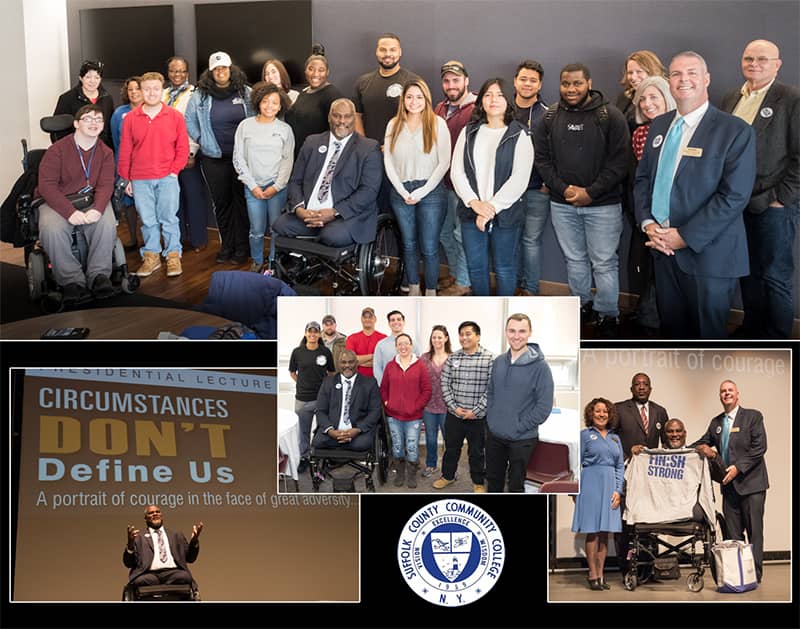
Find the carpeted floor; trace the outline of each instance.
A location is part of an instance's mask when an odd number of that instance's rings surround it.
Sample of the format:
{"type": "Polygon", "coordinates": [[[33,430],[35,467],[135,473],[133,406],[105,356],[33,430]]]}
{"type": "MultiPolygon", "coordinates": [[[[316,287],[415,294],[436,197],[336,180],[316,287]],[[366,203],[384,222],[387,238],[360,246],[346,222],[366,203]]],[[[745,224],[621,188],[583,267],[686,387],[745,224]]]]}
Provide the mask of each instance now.
{"type": "MultiPolygon", "coordinates": [[[[6,263],[0,263],[0,323],[7,323],[19,320],[40,316],[47,314],[38,303],[31,302],[28,296],[28,290],[27,279],[24,267],[6,263]]],[[[80,309],[103,307],[138,307],[143,306],[180,308],[191,309],[193,305],[141,294],[126,294],[122,293],[114,297],[100,301],[92,301],[79,305],[80,309]]]]}

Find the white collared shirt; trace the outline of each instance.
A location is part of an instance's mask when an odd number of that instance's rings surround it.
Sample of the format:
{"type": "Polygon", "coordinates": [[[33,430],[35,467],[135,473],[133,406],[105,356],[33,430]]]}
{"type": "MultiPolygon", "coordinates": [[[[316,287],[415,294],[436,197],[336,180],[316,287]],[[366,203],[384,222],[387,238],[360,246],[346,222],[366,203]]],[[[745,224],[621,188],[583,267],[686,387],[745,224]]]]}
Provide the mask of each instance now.
{"type": "MultiPolygon", "coordinates": [[[[684,122],[683,125],[681,139],[678,150],[678,158],[675,162],[671,178],[673,181],[679,165],[684,156],[684,152],[699,124],[709,107],[709,102],[707,101],[691,112],[682,116],[676,111],[676,115],[671,124],[664,137],[666,138],[670,130],[674,125],[680,116],[684,122]]],[[[661,154],[659,154],[659,161],[660,163],[661,154]]]]}
{"type": "Polygon", "coordinates": [[[358,374],[356,373],[349,379],[342,375],[341,378],[341,408],[337,430],[342,430],[352,428],[352,407],[350,410],[350,424],[346,425],[344,421],[344,409],[345,411],[344,397],[347,385],[346,382],[349,382],[351,398],[352,403],[352,389],[358,374]]]}
{"type": "Polygon", "coordinates": [[[148,528],[153,547],[154,557],[149,569],[153,571],[157,570],[172,568],[176,568],[177,566],[172,555],[168,536],[163,526],[159,529],[148,528]],[[163,538],[167,553],[167,562],[162,562],[160,558],[159,547],[159,530],[163,532],[163,538]]]}
{"type": "Polygon", "coordinates": [[[351,134],[342,139],[337,139],[333,133],[329,133],[329,142],[325,151],[326,155],[316,182],[307,204],[306,209],[311,210],[317,210],[325,208],[335,208],[335,201],[333,197],[333,186],[331,185],[325,198],[320,202],[317,197],[319,189],[323,180],[329,162],[335,151],[334,141],[340,143],[341,147],[338,159],[340,160],[347,143],[353,135],[351,134]]]}

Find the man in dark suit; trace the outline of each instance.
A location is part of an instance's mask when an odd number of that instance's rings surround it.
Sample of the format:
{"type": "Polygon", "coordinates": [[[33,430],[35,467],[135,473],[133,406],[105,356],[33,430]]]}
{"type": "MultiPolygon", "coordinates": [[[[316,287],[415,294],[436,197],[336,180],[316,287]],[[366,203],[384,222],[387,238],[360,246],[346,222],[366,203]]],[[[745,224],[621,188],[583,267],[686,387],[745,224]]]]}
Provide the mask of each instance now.
{"type": "Polygon", "coordinates": [[[668,414],[665,408],[649,400],[652,390],[651,381],[648,375],[644,373],[638,373],[633,376],[630,389],[633,398],[615,403],[617,413],[618,423],[616,430],[622,443],[624,459],[628,460],[631,456],[633,446],[639,445],[649,448],[657,448],[660,442],[664,447],[666,443],[665,427],[668,419],[668,414]]]}
{"type": "Polygon", "coordinates": [[[355,450],[367,450],[372,446],[374,431],[378,424],[382,410],[380,394],[376,381],[373,377],[361,375],[357,372],[358,362],[355,352],[345,349],[340,356],[340,373],[327,377],[320,388],[317,399],[317,429],[312,443],[315,448],[333,448],[337,447],[355,450]]]}
{"type": "Polygon", "coordinates": [[[193,526],[192,539],[187,543],[184,534],[178,531],[167,531],[163,525],[162,512],[157,505],[148,505],[144,517],[148,529],[143,535],[139,535],[139,530],[132,525],[128,526],[128,542],[123,555],[123,564],[129,568],[129,586],[169,584],[190,584],[197,588],[187,565],[195,561],[199,553],[199,536],[203,528],[203,522],[193,526]]]}
{"type": "Polygon", "coordinates": [[[677,103],[677,110],[658,117],[652,122],[644,152],[636,173],[634,192],[637,222],[648,237],[647,245],[653,249],[657,299],[663,335],[672,338],[723,338],[727,336],[727,323],[737,278],[748,275],[749,267],[743,213],[751,194],[755,173],[755,133],[745,122],[711,106],[708,101],[710,78],[705,61],[696,53],[688,51],[674,56],[669,69],[670,91],[677,103]]]}
{"type": "Polygon", "coordinates": [[[283,215],[275,222],[274,231],[282,236],[318,236],[321,243],[333,246],[346,246],[353,243],[367,243],[375,240],[377,220],[376,198],[381,184],[382,172],[382,158],[377,141],[354,134],[355,108],[351,100],[342,98],[331,103],[329,115],[330,132],[309,136],[305,141],[295,162],[288,186],[288,201],[289,213],[283,215]]]}
{"type": "Polygon", "coordinates": [[[723,498],[723,512],[731,539],[744,540],[744,531],[752,547],[758,582],[763,575],[763,520],[766,492],[769,486],[767,471],[764,456],[767,449],[767,443],[763,417],[760,411],[739,407],[739,392],[736,384],[731,380],[721,382],[719,395],[724,412],[712,419],[706,433],[692,445],[702,455],[711,459],[719,454],[722,458],[726,473],[721,482],[723,498]]]}
{"type": "MultiPolygon", "coordinates": [[[[649,400],[652,389],[650,377],[644,373],[636,373],[632,378],[630,390],[633,398],[615,404],[617,415],[617,424],[616,431],[622,444],[624,458],[627,462],[633,454],[638,454],[642,448],[657,448],[659,444],[666,445],[666,435],[665,430],[668,419],[668,414],[665,408],[649,400]]],[[[629,564],[627,556],[630,544],[631,528],[623,519],[623,531],[615,535],[618,562],[623,578],[627,572],[629,564]]],[[[621,508],[623,514],[625,506],[623,494],[621,508]]]]}
{"type": "Polygon", "coordinates": [[[721,109],[740,118],[752,126],[756,134],[756,180],[744,216],[749,252],[750,274],[740,280],[745,317],[743,324],[736,336],[751,338],[787,338],[791,336],[794,316],[793,295],[793,247],[796,230],[797,213],[800,206],[800,89],[775,81],[781,62],[779,49],[773,42],[756,39],[747,45],[742,55],[742,72],[746,81],[743,86],[728,93],[722,101],[721,109]]]}

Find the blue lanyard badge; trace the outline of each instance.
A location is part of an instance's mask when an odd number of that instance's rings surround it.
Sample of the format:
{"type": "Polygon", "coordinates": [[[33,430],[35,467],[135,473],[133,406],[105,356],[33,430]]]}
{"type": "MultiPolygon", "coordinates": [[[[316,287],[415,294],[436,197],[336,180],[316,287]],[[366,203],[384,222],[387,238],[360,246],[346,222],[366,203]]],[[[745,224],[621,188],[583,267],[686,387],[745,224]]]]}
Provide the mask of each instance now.
{"type": "Polygon", "coordinates": [[[90,154],[88,167],[84,160],[83,153],[77,142],[75,144],[86,180],[86,187],[80,191],[83,192],[89,192],[92,188],[90,182],[90,173],[97,146],[98,139],[95,143],[90,154]]]}

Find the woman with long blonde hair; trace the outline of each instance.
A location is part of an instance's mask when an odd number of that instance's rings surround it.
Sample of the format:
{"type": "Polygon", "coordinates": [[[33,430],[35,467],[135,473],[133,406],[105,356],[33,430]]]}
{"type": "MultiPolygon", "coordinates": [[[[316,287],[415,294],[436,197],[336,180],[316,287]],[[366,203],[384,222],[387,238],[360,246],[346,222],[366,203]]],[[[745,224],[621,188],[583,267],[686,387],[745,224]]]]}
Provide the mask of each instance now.
{"type": "Polygon", "coordinates": [[[449,131],[445,121],[434,113],[430,91],[425,82],[420,79],[412,79],[404,85],[396,116],[389,121],[386,129],[384,149],[384,163],[387,176],[392,186],[390,190],[390,202],[399,226],[403,243],[403,255],[411,296],[421,294],[418,260],[421,252],[424,263],[425,296],[435,295],[439,272],[439,239],[447,207],[447,195],[442,181],[449,168],[451,151],[449,131]]]}

